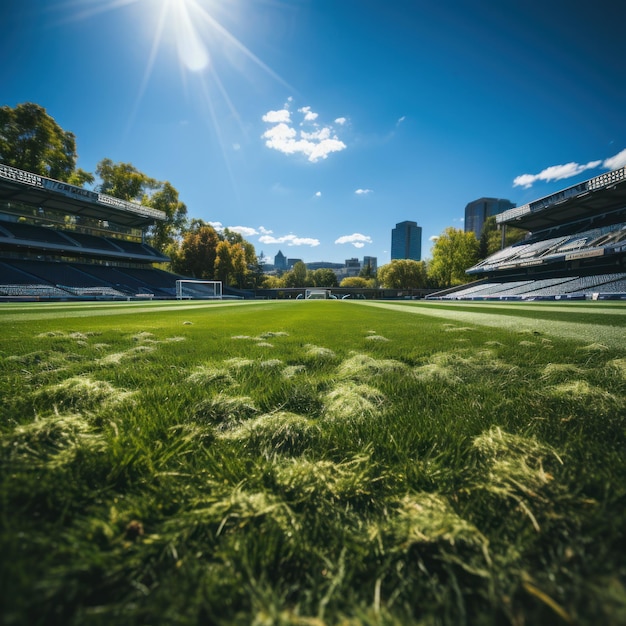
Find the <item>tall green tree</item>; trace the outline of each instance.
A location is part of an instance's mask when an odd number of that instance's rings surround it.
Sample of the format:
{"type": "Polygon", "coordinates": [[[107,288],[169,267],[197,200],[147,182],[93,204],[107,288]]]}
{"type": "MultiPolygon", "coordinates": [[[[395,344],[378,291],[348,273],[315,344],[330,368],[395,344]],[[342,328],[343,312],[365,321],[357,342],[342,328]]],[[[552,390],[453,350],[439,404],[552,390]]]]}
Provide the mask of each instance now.
{"type": "Polygon", "coordinates": [[[306,265],[301,261],[297,261],[294,265],[292,269],[284,274],[282,278],[285,285],[285,287],[306,287],[307,279],[307,270],[306,265]]]}
{"type": "Polygon", "coordinates": [[[378,268],[377,276],[379,282],[382,287],[393,289],[415,289],[424,288],[427,283],[427,279],[426,264],[422,261],[417,261],[409,259],[394,259],[389,263],[378,268]]]}
{"type": "MultiPolygon", "coordinates": [[[[67,182],[75,172],[77,159],[75,135],[71,132],[63,130],[44,108],[36,104],[28,102],[17,105],[14,109],[8,106],[0,106],[0,162],[21,169],[44,176],[67,182]]],[[[88,177],[88,173],[78,170],[88,177]]]]}
{"type": "Polygon", "coordinates": [[[111,159],[105,158],[100,161],[97,166],[96,172],[101,181],[100,188],[101,192],[123,200],[141,202],[149,195],[151,191],[158,188],[159,184],[156,180],[139,171],[131,163],[114,163],[111,159]]]}
{"type": "Polygon", "coordinates": [[[185,226],[187,219],[187,208],[185,204],[180,201],[178,191],[168,182],[164,182],[160,186],[152,195],[148,201],[149,206],[162,211],[166,214],[167,218],[165,222],[158,221],[152,226],[148,233],[148,242],[157,249],[163,251],[178,238],[185,226]]]}
{"type": "Polygon", "coordinates": [[[310,286],[330,288],[338,286],[337,276],[333,270],[329,268],[321,268],[307,273],[307,282],[310,286]]]}
{"type": "Polygon", "coordinates": [[[466,274],[466,270],[476,263],[479,259],[479,243],[474,233],[449,227],[437,238],[432,251],[432,259],[429,265],[429,277],[436,286],[444,288],[464,284],[472,279],[466,274]]]}

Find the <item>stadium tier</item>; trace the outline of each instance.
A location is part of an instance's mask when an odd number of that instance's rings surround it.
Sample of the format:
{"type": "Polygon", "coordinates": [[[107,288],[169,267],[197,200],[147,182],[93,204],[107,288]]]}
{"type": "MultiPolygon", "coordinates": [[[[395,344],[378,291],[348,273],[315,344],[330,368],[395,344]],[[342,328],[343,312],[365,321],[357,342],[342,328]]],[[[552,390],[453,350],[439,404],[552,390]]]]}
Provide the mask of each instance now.
{"type": "Polygon", "coordinates": [[[496,220],[502,230],[510,226],[528,231],[524,240],[497,252],[467,270],[468,274],[477,279],[475,282],[431,295],[436,299],[539,299],[596,298],[626,299],[626,166],[578,184],[520,207],[513,208],[496,216],[496,220]]]}
{"type": "Polygon", "coordinates": [[[77,187],[0,164],[0,297],[6,299],[61,299],[174,298],[176,293],[176,280],[183,277],[153,268],[153,264],[169,261],[168,257],[145,243],[145,233],[155,222],[165,220],[166,216],[162,211],[77,187]]]}

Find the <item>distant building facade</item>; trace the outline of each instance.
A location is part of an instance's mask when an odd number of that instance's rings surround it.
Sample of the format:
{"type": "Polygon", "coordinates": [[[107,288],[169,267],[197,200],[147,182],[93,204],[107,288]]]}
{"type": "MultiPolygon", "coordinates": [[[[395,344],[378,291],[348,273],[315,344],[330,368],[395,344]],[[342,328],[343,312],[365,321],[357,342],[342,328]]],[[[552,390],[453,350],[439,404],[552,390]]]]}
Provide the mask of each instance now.
{"type": "Polygon", "coordinates": [[[391,259],[409,259],[417,261],[421,261],[422,228],[414,221],[399,222],[393,230],[392,228],[391,249],[391,259]]]}
{"type": "Polygon", "coordinates": [[[481,198],[467,204],[465,208],[465,213],[464,228],[465,232],[474,232],[477,238],[480,238],[483,226],[488,217],[494,216],[512,208],[515,208],[515,204],[506,199],[486,198],[481,198]]]}
{"type": "Polygon", "coordinates": [[[279,252],[275,255],[274,260],[274,268],[279,271],[283,271],[287,270],[287,259],[279,249],[279,252]]]}

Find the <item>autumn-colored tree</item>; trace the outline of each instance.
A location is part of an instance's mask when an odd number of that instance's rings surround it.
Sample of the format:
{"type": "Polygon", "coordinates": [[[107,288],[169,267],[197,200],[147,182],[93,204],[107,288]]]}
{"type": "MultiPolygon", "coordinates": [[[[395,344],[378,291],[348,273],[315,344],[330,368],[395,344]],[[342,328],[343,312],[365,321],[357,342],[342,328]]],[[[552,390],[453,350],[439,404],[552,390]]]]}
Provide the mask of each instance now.
{"type": "Polygon", "coordinates": [[[214,279],[217,248],[220,241],[218,234],[213,227],[200,221],[196,221],[190,230],[186,232],[179,247],[175,253],[170,250],[170,257],[172,261],[172,269],[181,275],[210,280],[214,279]]]}

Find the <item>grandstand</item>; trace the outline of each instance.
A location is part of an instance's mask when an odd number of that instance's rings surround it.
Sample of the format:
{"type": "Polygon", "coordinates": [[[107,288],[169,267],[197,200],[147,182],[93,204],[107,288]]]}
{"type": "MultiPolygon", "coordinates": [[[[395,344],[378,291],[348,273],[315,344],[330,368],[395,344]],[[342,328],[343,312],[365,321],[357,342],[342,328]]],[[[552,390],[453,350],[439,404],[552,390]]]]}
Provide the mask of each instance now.
{"type": "Polygon", "coordinates": [[[169,258],[144,242],[149,226],[166,219],[165,213],[150,207],[116,198],[0,164],[0,299],[24,299],[41,300],[175,298],[176,280],[182,277],[154,268],[155,263],[168,262],[169,258]]]}
{"type": "Polygon", "coordinates": [[[457,300],[526,300],[549,299],[626,299],[626,167],[622,167],[530,203],[504,212],[496,216],[496,221],[503,231],[509,226],[528,231],[524,240],[497,252],[468,269],[467,273],[476,278],[474,282],[429,296],[436,299],[457,300]]]}

